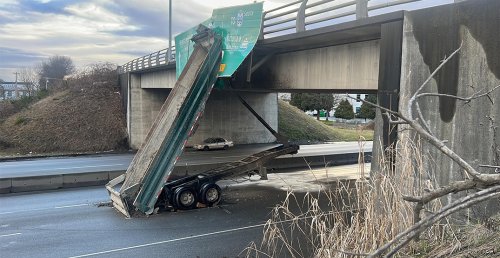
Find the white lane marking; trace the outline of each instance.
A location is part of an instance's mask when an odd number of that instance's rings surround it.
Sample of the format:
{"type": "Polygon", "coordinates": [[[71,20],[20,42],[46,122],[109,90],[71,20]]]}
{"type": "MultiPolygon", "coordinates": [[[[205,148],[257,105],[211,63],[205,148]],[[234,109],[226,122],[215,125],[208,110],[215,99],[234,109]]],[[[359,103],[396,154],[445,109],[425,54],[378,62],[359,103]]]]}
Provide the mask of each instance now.
{"type": "Polygon", "coordinates": [[[232,158],[247,157],[249,156],[245,155],[239,155],[237,156],[226,156],[214,157],[210,157],[214,159],[219,159],[232,158]]]}
{"type": "MultiPolygon", "coordinates": [[[[57,160],[52,159],[48,160],[40,160],[18,161],[12,161],[2,162],[0,163],[0,167],[5,167],[26,166],[37,165],[37,166],[49,164],[58,165],[72,164],[79,163],[85,163],[83,164],[94,163],[99,162],[104,163],[120,161],[120,162],[127,161],[126,158],[115,158],[113,159],[87,159],[67,160],[63,160],[55,159],[57,160]]],[[[131,162],[131,157],[130,160],[131,162]]]]}
{"type": "Polygon", "coordinates": [[[0,237],[6,237],[10,236],[21,235],[21,233],[14,233],[12,234],[0,235],[0,237]]]}
{"type": "Polygon", "coordinates": [[[61,170],[73,169],[88,168],[105,167],[116,166],[125,165],[123,164],[111,164],[107,165],[100,165],[88,166],[70,167],[53,168],[43,169],[36,169],[36,171],[44,171],[61,170]]]}
{"type": "Polygon", "coordinates": [[[60,206],[44,208],[36,209],[24,210],[14,211],[4,212],[0,212],[0,215],[12,214],[17,213],[23,213],[28,212],[39,211],[55,209],[59,209],[75,207],[87,206],[91,206],[91,204],[76,204],[74,205],[60,206]]]}
{"type": "MultiPolygon", "coordinates": [[[[99,252],[92,253],[68,257],[71,258],[77,258],[93,256],[104,254],[112,253],[121,251],[134,249],[151,246],[167,243],[175,242],[208,236],[216,235],[226,233],[239,231],[252,228],[263,227],[268,223],[263,223],[250,226],[236,228],[232,229],[224,230],[208,233],[180,238],[162,241],[145,244],[115,249],[99,252]]],[[[328,212],[322,215],[314,215],[285,220],[271,223],[274,224],[280,224],[295,221],[298,219],[309,219],[314,218],[319,216],[330,215],[336,213],[343,213],[348,211],[339,211],[337,212],[328,212]]]]}
{"type": "Polygon", "coordinates": [[[84,206],[88,206],[91,204],[78,204],[74,205],[70,205],[62,206],[57,206],[53,208],[55,209],[61,209],[65,208],[78,207],[84,206]]]}
{"type": "Polygon", "coordinates": [[[115,249],[110,250],[106,251],[98,252],[87,254],[68,257],[71,258],[77,258],[93,256],[104,254],[112,253],[122,251],[134,249],[151,246],[168,243],[175,242],[197,238],[198,238],[226,233],[238,231],[248,229],[260,227],[264,226],[267,223],[263,223],[261,224],[231,229],[219,231],[208,233],[180,238],[168,240],[133,246],[115,249]]]}

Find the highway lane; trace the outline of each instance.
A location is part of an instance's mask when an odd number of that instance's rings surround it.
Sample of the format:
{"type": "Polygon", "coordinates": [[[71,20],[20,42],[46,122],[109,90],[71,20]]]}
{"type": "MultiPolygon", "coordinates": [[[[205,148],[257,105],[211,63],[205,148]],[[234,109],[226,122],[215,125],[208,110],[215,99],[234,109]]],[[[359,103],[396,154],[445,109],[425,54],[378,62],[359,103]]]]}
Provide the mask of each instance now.
{"type": "MultiPolygon", "coordinates": [[[[309,187],[318,180],[319,173],[324,173],[333,181],[332,175],[342,173],[340,168],[333,167],[331,172],[320,170],[313,173],[307,171],[281,175],[271,174],[269,181],[254,180],[241,184],[222,182],[225,197],[219,207],[176,212],[164,212],[148,217],[127,219],[110,207],[99,207],[95,204],[109,201],[104,187],[93,187],[24,194],[8,194],[0,196],[0,256],[5,258],[14,257],[197,257],[231,257],[242,256],[241,252],[253,241],[260,243],[264,224],[267,220],[272,207],[281,202],[287,194],[283,186],[283,180],[289,180],[290,184],[317,191],[309,187]]],[[[299,199],[305,194],[298,189],[296,193],[299,199]]]]}
{"type": "MultiPolygon", "coordinates": [[[[134,154],[113,154],[71,157],[46,158],[38,159],[0,162],[0,178],[5,178],[25,176],[30,176],[51,175],[57,173],[65,174],[91,172],[106,171],[126,170],[132,159],[134,154]]],[[[177,164],[182,165],[194,165],[236,161],[249,155],[276,145],[270,144],[257,144],[255,145],[246,145],[236,146],[226,151],[185,151],[182,155],[177,164]]],[[[302,145],[297,156],[308,156],[358,152],[359,147],[357,142],[339,142],[337,143],[332,143],[312,145],[302,145]]],[[[365,151],[371,151],[372,146],[372,142],[366,142],[365,151]]]]}
{"type": "Polygon", "coordinates": [[[2,204],[0,208],[0,251],[1,257],[158,257],[234,257],[245,248],[252,239],[257,239],[263,227],[259,226],[247,229],[239,229],[243,225],[257,225],[262,223],[265,213],[255,213],[247,217],[237,211],[240,207],[227,207],[231,214],[220,208],[203,209],[179,212],[168,212],[145,218],[126,219],[110,207],[97,207],[96,203],[108,200],[104,188],[84,188],[36,194],[5,196],[0,197],[2,204]],[[232,230],[232,233],[220,232],[225,230],[232,230]]]}

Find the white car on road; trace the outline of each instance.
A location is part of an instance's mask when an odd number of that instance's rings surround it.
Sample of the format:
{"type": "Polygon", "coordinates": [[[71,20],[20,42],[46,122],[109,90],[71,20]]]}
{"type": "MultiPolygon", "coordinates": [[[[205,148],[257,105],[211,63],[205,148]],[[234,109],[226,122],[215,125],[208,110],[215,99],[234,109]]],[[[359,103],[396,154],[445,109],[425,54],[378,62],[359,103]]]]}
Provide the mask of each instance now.
{"type": "Polygon", "coordinates": [[[213,137],[215,138],[209,138],[205,140],[202,144],[197,144],[193,146],[195,149],[200,150],[221,149],[227,149],[234,146],[233,141],[229,141],[223,138],[217,137],[213,137]]]}

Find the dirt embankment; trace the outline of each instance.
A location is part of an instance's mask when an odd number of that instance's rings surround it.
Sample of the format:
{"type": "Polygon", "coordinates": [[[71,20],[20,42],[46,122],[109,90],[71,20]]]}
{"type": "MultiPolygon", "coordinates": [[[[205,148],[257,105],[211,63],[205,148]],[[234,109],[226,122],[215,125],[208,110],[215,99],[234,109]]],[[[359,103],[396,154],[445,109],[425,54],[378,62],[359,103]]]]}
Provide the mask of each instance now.
{"type": "Polygon", "coordinates": [[[104,151],[124,149],[128,149],[124,113],[122,109],[120,94],[116,80],[96,83],[88,78],[79,79],[68,82],[65,86],[53,91],[49,96],[10,116],[0,123],[0,152],[9,153],[40,153],[61,152],[66,153],[104,151]]]}

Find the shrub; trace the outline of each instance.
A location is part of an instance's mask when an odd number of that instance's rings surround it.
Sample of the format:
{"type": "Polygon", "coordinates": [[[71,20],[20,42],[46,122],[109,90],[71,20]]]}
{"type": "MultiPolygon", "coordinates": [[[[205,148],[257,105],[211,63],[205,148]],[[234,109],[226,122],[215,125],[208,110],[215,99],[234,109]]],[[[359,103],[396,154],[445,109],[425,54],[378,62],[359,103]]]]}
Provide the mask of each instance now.
{"type": "Polygon", "coordinates": [[[16,118],[14,122],[15,125],[19,125],[24,124],[28,121],[28,119],[24,117],[19,116],[17,117],[16,118]]]}

